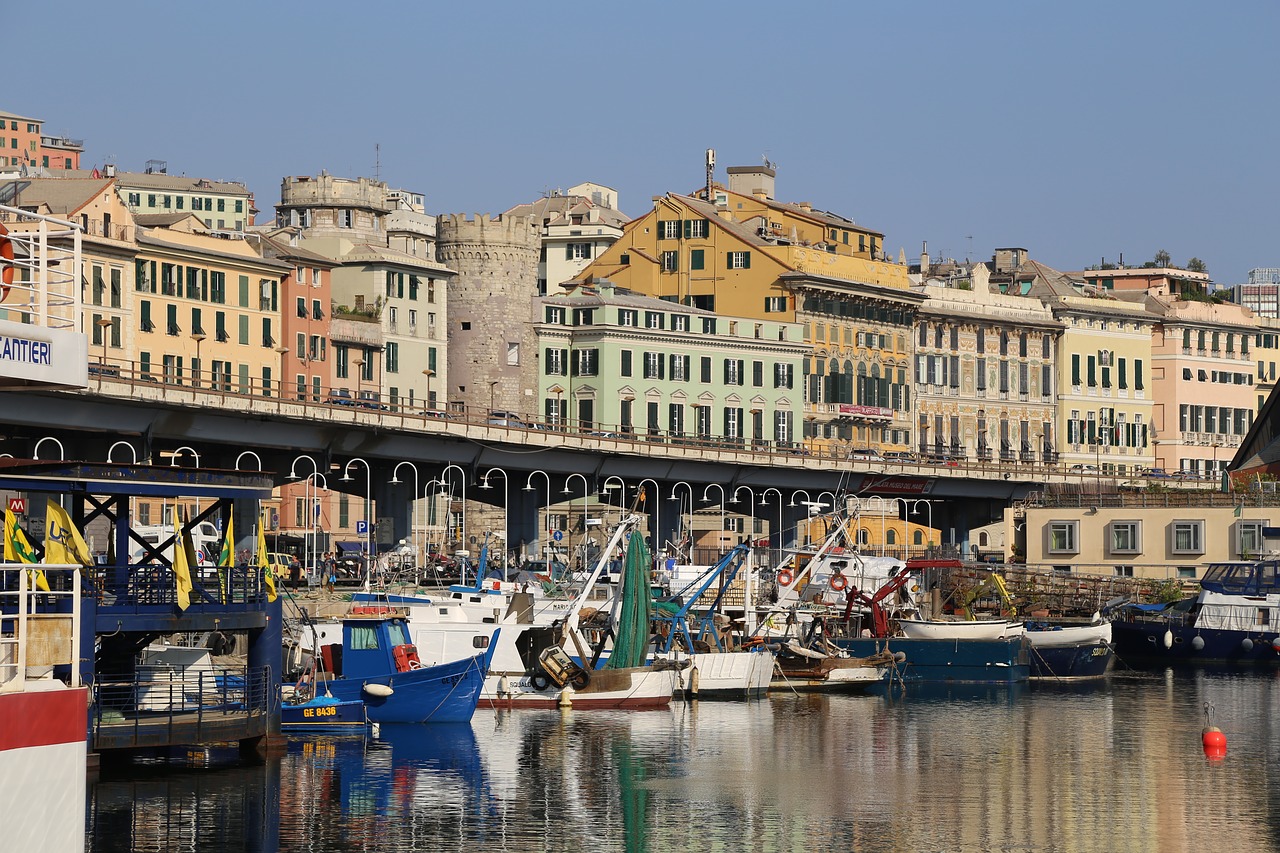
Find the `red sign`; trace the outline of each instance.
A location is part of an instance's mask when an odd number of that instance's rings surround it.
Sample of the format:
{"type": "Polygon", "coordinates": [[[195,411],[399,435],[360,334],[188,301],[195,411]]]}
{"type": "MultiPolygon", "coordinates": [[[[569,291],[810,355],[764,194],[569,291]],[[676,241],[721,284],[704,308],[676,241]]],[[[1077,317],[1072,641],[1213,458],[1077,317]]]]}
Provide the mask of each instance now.
{"type": "Polygon", "coordinates": [[[906,495],[925,494],[931,491],[933,481],[929,479],[922,479],[903,476],[891,476],[869,475],[863,479],[862,491],[877,494],[901,494],[906,495]]]}
{"type": "Polygon", "coordinates": [[[8,509],[16,514],[25,514],[26,502],[25,498],[16,497],[8,499],[8,509]]]}

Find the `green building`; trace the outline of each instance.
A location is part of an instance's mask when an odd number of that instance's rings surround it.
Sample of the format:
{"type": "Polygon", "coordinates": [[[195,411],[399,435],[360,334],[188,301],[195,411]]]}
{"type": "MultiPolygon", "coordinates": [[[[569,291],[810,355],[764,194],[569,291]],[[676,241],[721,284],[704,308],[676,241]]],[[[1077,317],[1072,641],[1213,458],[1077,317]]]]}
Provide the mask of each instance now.
{"type": "Polygon", "coordinates": [[[803,400],[802,361],[808,350],[801,324],[730,317],[626,291],[598,278],[574,286],[564,293],[535,300],[535,323],[540,355],[538,391],[544,423],[552,428],[735,447],[790,448],[799,442],[803,400]]]}

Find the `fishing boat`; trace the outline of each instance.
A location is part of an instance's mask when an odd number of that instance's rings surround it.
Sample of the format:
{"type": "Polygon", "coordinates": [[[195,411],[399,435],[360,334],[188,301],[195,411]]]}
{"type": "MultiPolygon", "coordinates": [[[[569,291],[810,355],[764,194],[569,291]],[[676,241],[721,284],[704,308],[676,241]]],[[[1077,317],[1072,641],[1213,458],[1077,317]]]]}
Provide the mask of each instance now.
{"type": "Polygon", "coordinates": [[[1082,625],[1058,625],[1040,622],[1027,622],[1026,635],[1029,646],[1030,678],[1040,680],[1081,680],[1102,678],[1108,671],[1114,659],[1111,623],[1098,616],[1095,622],[1082,625]]]}
{"type": "Polygon", "coordinates": [[[747,698],[763,695],[769,688],[775,664],[774,651],[761,642],[748,649],[735,648],[728,618],[722,611],[723,597],[751,552],[748,546],[740,544],[734,547],[714,565],[705,569],[677,592],[654,604],[657,635],[654,659],[690,664],[682,670],[680,688],[686,696],[700,698],[747,698]],[[697,608],[710,589],[718,583],[719,589],[708,606],[697,608]]]}
{"type": "Polygon", "coordinates": [[[1201,581],[1199,594],[1170,604],[1123,604],[1112,608],[1116,618],[1111,623],[1116,655],[1126,662],[1195,663],[1273,668],[1280,664],[1280,561],[1212,563],[1201,581]]]}
{"type": "Polygon", "coordinates": [[[283,701],[281,707],[281,731],[288,733],[336,733],[345,732],[362,733],[368,730],[369,722],[365,703],[361,700],[340,700],[330,695],[320,695],[307,698],[292,697],[283,701]]]}
{"type": "Polygon", "coordinates": [[[1023,623],[1009,620],[933,620],[903,618],[898,620],[898,626],[903,636],[910,639],[931,640],[995,640],[1021,636],[1025,631],[1023,623]]]}
{"type": "Polygon", "coordinates": [[[370,721],[380,723],[466,722],[471,719],[480,697],[499,631],[494,629],[480,653],[435,666],[424,666],[409,636],[406,610],[379,606],[355,606],[342,618],[342,642],[320,645],[323,671],[335,677],[326,684],[329,695],[342,702],[361,701],[370,721]]]}
{"type": "Polygon", "coordinates": [[[865,657],[854,656],[835,646],[830,646],[826,652],[807,647],[796,641],[781,643],[776,656],[775,673],[770,686],[774,689],[835,692],[856,692],[883,683],[896,662],[893,653],[886,651],[877,652],[865,657]]]}

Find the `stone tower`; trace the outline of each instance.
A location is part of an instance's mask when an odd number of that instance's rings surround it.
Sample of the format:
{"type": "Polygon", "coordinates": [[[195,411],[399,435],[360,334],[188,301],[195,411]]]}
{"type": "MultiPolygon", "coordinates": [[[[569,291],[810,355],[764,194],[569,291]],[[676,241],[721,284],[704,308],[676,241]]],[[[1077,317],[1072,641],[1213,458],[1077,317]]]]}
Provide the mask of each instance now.
{"type": "Polygon", "coordinates": [[[536,399],[538,358],[531,314],[533,299],[537,296],[540,234],[529,217],[451,214],[437,217],[437,259],[458,274],[449,287],[448,348],[449,386],[446,399],[451,403],[461,402],[477,411],[493,409],[515,412],[530,418],[541,418],[536,399]]]}

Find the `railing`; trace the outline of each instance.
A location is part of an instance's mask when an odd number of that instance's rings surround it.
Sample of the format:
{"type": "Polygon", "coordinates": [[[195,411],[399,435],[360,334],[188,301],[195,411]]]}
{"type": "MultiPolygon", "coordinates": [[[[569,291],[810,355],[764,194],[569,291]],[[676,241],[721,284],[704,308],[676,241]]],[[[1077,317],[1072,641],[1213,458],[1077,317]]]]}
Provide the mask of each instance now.
{"type": "Polygon", "coordinates": [[[94,748],[207,742],[259,735],[262,731],[245,731],[249,722],[258,722],[261,729],[280,704],[279,691],[271,667],[181,668],[159,665],[139,665],[133,674],[97,674],[92,689],[90,724],[94,748]]]}
{"type": "Polygon", "coordinates": [[[77,566],[7,563],[0,566],[0,659],[0,692],[20,691],[24,688],[29,667],[68,666],[70,687],[79,686],[80,611],[81,579],[77,566]],[[42,570],[50,591],[37,590],[35,574],[42,570]]]}
{"type": "MultiPolygon", "coordinates": [[[[176,578],[170,567],[157,564],[95,567],[83,570],[92,582],[93,593],[102,609],[141,611],[155,606],[172,607],[177,604],[176,578]]],[[[204,565],[191,568],[193,587],[190,596],[191,605],[214,604],[220,609],[257,609],[266,593],[261,571],[255,567],[241,566],[220,569],[204,565]]]]}

